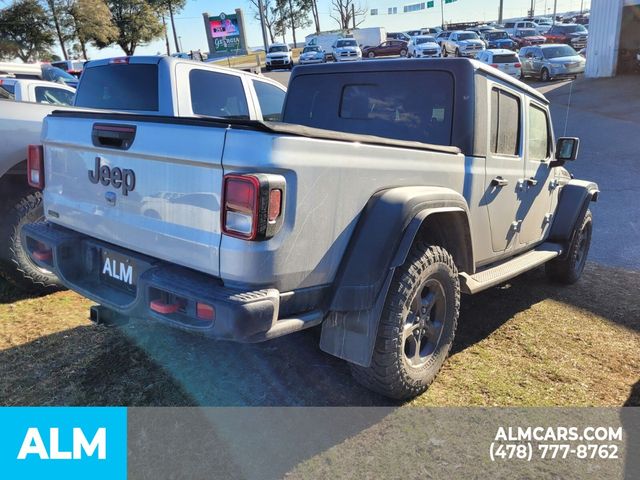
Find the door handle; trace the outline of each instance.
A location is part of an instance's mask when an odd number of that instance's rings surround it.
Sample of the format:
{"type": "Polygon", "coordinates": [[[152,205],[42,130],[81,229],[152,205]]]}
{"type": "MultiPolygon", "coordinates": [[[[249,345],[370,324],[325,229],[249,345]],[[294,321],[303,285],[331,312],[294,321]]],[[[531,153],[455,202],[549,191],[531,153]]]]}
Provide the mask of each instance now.
{"type": "Polygon", "coordinates": [[[509,183],[509,181],[500,176],[496,176],[498,177],[493,178],[491,182],[491,185],[496,186],[501,186],[499,187],[507,186],[509,183]]]}
{"type": "Polygon", "coordinates": [[[529,177],[526,181],[530,186],[534,186],[537,185],[538,181],[533,177],[529,177]]]}

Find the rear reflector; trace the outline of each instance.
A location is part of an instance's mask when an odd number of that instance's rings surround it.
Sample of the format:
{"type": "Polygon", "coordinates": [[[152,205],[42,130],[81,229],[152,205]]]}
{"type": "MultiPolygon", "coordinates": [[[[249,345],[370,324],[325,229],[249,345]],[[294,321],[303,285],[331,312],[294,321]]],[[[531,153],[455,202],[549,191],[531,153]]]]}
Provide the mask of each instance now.
{"type": "Polygon", "coordinates": [[[180,303],[174,303],[170,304],[166,303],[161,300],[154,300],[150,302],[150,309],[158,313],[163,314],[169,314],[176,313],[180,307],[180,303]]]}
{"type": "Polygon", "coordinates": [[[196,310],[197,310],[197,318],[205,320],[214,320],[215,316],[215,310],[212,306],[198,302],[196,310]]]}
{"type": "Polygon", "coordinates": [[[52,250],[42,243],[38,241],[37,246],[37,250],[32,252],[32,257],[37,260],[44,262],[48,262],[52,260],[52,250]]]}
{"type": "Polygon", "coordinates": [[[273,222],[279,217],[281,212],[282,190],[278,189],[270,190],[269,197],[268,221],[273,222]]]}
{"type": "Polygon", "coordinates": [[[42,145],[29,145],[27,153],[27,169],[28,183],[32,188],[43,189],[44,187],[44,157],[42,145]]]}

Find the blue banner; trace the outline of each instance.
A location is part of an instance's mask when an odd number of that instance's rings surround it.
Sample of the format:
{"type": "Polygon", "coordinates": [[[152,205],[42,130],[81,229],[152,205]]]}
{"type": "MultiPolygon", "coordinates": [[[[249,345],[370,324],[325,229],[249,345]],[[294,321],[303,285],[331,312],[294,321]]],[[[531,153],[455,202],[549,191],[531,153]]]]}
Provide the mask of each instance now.
{"type": "Polygon", "coordinates": [[[84,478],[93,480],[108,479],[114,480],[127,478],[127,409],[119,407],[12,407],[0,409],[0,463],[3,478],[38,479],[56,478],[75,479],[84,478]]]}

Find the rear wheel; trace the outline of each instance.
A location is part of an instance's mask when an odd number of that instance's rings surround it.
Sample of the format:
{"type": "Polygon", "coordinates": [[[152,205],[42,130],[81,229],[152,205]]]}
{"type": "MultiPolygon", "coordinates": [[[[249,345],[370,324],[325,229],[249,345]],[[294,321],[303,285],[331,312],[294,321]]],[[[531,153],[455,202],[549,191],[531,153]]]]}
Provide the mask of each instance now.
{"type": "Polygon", "coordinates": [[[351,365],[352,373],[357,381],[368,388],[395,399],[409,399],[425,391],[434,379],[446,359],[454,338],[460,306],[460,287],[457,269],[451,256],[444,248],[418,243],[413,246],[405,263],[397,269],[390,287],[378,328],[377,337],[370,367],[351,365]]]}
{"type": "Polygon", "coordinates": [[[400,51],[400,56],[402,57],[406,57],[407,55],[407,50],[404,49],[400,51]]]}
{"type": "Polygon", "coordinates": [[[51,272],[35,264],[23,247],[21,237],[22,229],[25,225],[44,221],[44,211],[41,192],[29,192],[9,211],[7,216],[2,219],[3,225],[0,235],[0,243],[2,247],[2,272],[7,279],[19,287],[29,290],[52,290],[62,287],[57,277],[51,272]]]}
{"type": "Polygon", "coordinates": [[[565,257],[561,259],[555,259],[549,262],[545,266],[546,274],[550,280],[566,284],[572,284],[578,281],[581,276],[585,266],[590,246],[592,234],[592,214],[588,210],[584,219],[575,232],[573,240],[565,257]]]}
{"type": "Polygon", "coordinates": [[[375,58],[375,52],[372,51],[367,54],[368,58],[375,58]]]}
{"type": "Polygon", "coordinates": [[[551,78],[549,72],[547,68],[544,68],[541,70],[540,79],[542,82],[546,82],[550,81],[551,78]]]}

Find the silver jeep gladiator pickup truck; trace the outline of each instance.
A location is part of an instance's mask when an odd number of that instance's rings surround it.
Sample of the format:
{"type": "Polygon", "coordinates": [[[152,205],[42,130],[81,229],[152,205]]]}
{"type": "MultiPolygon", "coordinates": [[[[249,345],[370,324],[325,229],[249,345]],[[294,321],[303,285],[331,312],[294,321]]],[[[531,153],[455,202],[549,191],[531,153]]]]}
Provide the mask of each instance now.
{"type": "Polygon", "coordinates": [[[41,146],[32,146],[28,172],[33,184],[43,188],[47,222],[24,228],[23,241],[35,262],[56,272],[65,285],[100,304],[91,311],[95,320],[144,317],[222,339],[257,343],[322,323],[320,348],[350,362],[356,380],[389,397],[407,399],[424,391],[442,366],[454,339],[462,294],[474,294],[543,264],[552,280],[574,283],[582,273],[593,229],[589,203],[598,198],[597,184],[573,179],[561,164],[577,157],[578,138],[561,138],[554,142],[548,103],[542,94],[496,70],[469,59],[431,59],[329,64],[294,68],[280,124],[236,119],[176,118],[138,114],[55,112],[46,119],[41,146]]]}
{"type": "MultiPolygon", "coordinates": [[[[257,120],[279,120],[286,91],[281,84],[267,78],[227,68],[163,56],[147,57],[140,56],[92,61],[86,65],[75,98],[74,107],[124,111],[144,111],[145,115],[158,115],[178,117],[216,116],[257,120]]],[[[39,142],[43,118],[56,107],[26,102],[0,101],[0,274],[21,287],[47,289],[61,286],[53,273],[33,263],[22,247],[20,237],[21,228],[26,224],[44,219],[41,193],[30,188],[25,181],[27,146],[39,142]]],[[[25,82],[25,80],[3,80],[6,82],[25,82]]],[[[0,79],[0,94],[3,85],[0,79]]],[[[62,90],[69,87],[57,86],[62,90]]]]}

